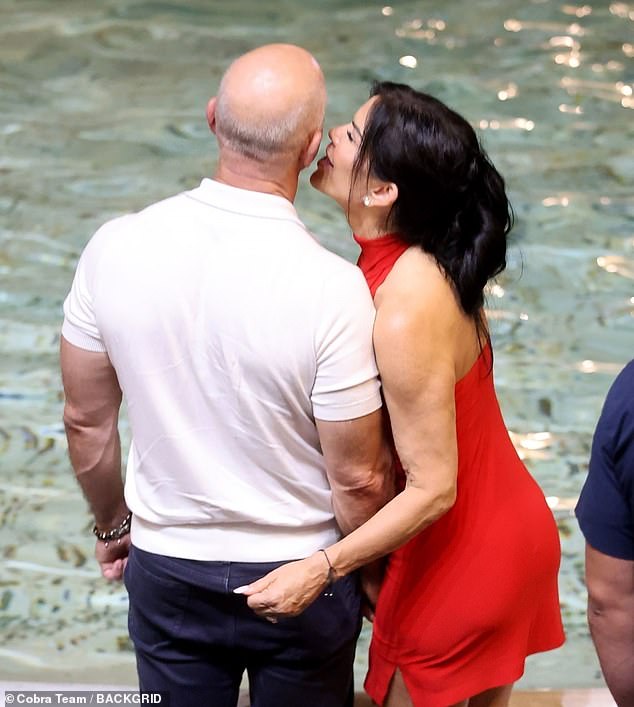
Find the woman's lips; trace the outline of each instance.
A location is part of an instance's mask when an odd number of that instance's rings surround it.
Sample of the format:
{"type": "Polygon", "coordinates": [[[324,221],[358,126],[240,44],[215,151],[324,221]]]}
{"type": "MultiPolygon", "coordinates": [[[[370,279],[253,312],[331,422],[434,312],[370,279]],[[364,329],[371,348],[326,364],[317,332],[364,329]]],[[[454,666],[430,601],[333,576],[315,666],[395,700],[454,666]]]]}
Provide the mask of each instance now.
{"type": "Polygon", "coordinates": [[[331,168],[334,166],[329,156],[329,150],[332,146],[332,143],[330,143],[326,148],[324,156],[323,156],[318,160],[317,165],[318,167],[327,168],[325,167],[331,168]]]}

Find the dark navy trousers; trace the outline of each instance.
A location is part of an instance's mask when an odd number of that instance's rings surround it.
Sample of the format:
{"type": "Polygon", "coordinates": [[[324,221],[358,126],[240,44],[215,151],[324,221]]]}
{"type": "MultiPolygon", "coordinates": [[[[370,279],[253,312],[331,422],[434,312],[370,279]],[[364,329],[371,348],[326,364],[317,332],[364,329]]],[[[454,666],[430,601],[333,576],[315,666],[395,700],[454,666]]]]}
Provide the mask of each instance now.
{"type": "Polygon", "coordinates": [[[169,707],[235,707],[243,674],[248,674],[252,707],[346,707],[352,705],[354,652],[361,625],[360,594],[356,576],[348,576],[335,583],[298,617],[282,619],[275,625],[259,617],[248,607],[244,596],[233,594],[231,590],[256,580],[283,563],[243,563],[198,561],[162,556],[131,547],[124,578],[129,597],[129,632],[135,648],[141,692],[169,692],[169,707]]]}

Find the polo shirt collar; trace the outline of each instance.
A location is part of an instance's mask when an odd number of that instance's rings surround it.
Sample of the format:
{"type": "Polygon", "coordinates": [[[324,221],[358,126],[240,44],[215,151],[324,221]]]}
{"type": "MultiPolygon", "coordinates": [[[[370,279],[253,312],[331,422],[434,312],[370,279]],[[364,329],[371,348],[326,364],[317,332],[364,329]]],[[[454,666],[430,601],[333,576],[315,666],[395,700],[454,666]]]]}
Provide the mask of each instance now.
{"type": "Polygon", "coordinates": [[[199,187],[187,192],[186,195],[198,201],[223,210],[256,217],[300,220],[294,206],[288,199],[277,195],[238,188],[209,178],[204,178],[199,187]]]}

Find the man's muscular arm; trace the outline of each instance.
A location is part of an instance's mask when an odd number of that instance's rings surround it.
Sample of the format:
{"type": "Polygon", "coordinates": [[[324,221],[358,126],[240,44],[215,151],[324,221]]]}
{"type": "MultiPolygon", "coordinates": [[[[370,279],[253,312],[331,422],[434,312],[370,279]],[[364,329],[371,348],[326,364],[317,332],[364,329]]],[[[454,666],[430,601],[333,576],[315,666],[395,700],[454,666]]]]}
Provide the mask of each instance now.
{"type": "MultiPolygon", "coordinates": [[[[72,345],[62,337],[61,341],[60,358],[65,397],[64,422],[68,443],[70,459],[78,481],[95,517],[95,522],[100,530],[109,530],[117,527],[128,513],[123,494],[123,482],[121,472],[121,453],[118,429],[118,420],[122,394],[115,372],[106,353],[88,351],[72,345]]],[[[103,576],[109,579],[121,579],[128,552],[129,536],[125,535],[120,542],[114,541],[107,544],[97,541],[96,554],[103,576]]]]}
{"type": "Polygon", "coordinates": [[[331,486],[334,513],[341,530],[345,536],[364,523],[394,496],[394,479],[392,469],[392,456],[383,434],[382,418],[383,410],[379,409],[368,415],[352,420],[332,422],[316,420],[322,450],[326,464],[327,475],[331,486]]]}

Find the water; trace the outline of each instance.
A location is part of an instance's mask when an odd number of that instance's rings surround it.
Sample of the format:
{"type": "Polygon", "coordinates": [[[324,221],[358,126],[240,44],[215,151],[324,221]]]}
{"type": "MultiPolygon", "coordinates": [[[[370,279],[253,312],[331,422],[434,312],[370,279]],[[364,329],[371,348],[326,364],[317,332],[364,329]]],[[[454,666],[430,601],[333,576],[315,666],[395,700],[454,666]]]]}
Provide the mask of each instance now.
{"type": "MultiPolygon", "coordinates": [[[[382,3],[330,0],[319,2],[239,0],[138,1],[0,0],[0,343],[3,353],[0,363],[0,649],[2,677],[103,679],[120,683],[133,679],[133,658],[127,638],[125,592],[100,580],[92,556],[91,521],[69,468],[63,436],[57,354],[61,308],[79,252],[96,227],[108,218],[195,185],[213,170],[216,150],[203,111],[230,59],[258,44],[286,40],[306,46],[321,61],[329,86],[328,126],[347,120],[366,97],[372,78],[405,81],[435,94],[471,119],[507,180],[517,216],[508,269],[489,294],[498,390],[505,417],[520,451],[557,511],[563,546],[561,586],[568,641],[564,649],[530,658],[522,687],[599,685],[598,669],[586,627],[582,561],[583,543],[569,512],[585,476],[592,431],[609,383],[632,354],[634,254],[632,128],[633,33],[634,5],[626,3],[565,4],[551,0],[473,0],[382,3]]],[[[326,245],[352,260],[357,253],[341,214],[303,181],[297,203],[301,216],[326,245]]],[[[363,673],[367,629],[359,652],[358,673],[363,673]]]]}

